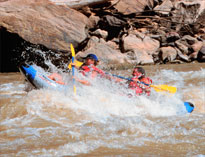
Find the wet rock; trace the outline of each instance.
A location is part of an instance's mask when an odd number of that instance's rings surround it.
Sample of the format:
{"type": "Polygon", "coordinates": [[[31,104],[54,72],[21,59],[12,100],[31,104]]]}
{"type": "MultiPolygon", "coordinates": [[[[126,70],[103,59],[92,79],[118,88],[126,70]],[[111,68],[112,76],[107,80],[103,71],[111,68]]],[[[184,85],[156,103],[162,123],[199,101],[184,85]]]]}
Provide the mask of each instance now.
{"type": "Polygon", "coordinates": [[[50,49],[64,51],[68,51],[68,44],[72,42],[75,46],[80,43],[87,38],[86,27],[89,22],[88,18],[84,15],[66,6],[58,6],[53,4],[46,0],[39,1],[31,0],[12,0],[4,2],[0,2],[0,26],[6,28],[9,32],[16,33],[24,39],[32,43],[37,44],[43,45],[50,49]]]}

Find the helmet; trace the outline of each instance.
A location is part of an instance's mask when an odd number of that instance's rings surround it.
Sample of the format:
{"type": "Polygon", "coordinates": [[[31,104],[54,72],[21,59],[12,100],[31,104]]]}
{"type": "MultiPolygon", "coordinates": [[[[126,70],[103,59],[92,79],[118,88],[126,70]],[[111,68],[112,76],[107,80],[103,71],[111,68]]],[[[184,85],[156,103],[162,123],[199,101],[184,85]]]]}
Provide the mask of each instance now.
{"type": "Polygon", "coordinates": [[[94,54],[89,54],[84,58],[88,59],[86,58],[90,58],[97,62],[99,61],[97,56],[94,54]]]}

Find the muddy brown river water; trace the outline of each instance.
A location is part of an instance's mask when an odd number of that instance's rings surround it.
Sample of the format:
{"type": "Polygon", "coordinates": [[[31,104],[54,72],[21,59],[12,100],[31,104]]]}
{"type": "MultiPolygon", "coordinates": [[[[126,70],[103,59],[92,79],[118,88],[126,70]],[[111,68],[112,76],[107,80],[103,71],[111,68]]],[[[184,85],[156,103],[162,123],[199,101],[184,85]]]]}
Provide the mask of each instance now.
{"type": "MultiPolygon", "coordinates": [[[[38,90],[34,89],[26,93],[25,89],[28,86],[19,72],[15,73],[0,73],[0,156],[90,156],[175,156],[205,156],[205,63],[197,63],[193,64],[183,64],[165,65],[145,66],[147,75],[153,79],[153,84],[166,84],[177,87],[177,93],[171,96],[158,93],[153,90],[150,97],[144,96],[129,98],[120,92],[126,90],[125,88],[103,80],[91,87],[86,87],[77,84],[77,95],[74,99],[71,90],[64,93],[42,89],[38,90]],[[191,114],[186,112],[183,103],[185,101],[192,102],[195,106],[195,110],[191,114]]],[[[127,76],[131,74],[131,68],[130,70],[114,72],[123,76],[127,76]]]]}

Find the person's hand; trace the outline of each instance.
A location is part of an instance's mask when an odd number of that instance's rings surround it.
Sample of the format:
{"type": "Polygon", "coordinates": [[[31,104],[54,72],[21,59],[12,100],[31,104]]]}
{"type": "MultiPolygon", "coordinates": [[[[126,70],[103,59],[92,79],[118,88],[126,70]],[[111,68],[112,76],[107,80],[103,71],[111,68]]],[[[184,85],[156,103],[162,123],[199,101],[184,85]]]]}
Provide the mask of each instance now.
{"type": "Polygon", "coordinates": [[[81,80],[75,77],[71,77],[74,78],[75,78],[76,81],[80,82],[80,83],[88,86],[92,84],[90,82],[85,80],[81,80]]]}
{"type": "Polygon", "coordinates": [[[137,78],[136,78],[131,79],[135,82],[139,82],[141,81],[137,78]]]}
{"type": "Polygon", "coordinates": [[[91,85],[89,81],[84,80],[80,80],[79,82],[85,85],[90,86],[91,85]]]}
{"type": "Polygon", "coordinates": [[[71,63],[71,67],[72,66],[76,67],[76,63],[71,63]]]}

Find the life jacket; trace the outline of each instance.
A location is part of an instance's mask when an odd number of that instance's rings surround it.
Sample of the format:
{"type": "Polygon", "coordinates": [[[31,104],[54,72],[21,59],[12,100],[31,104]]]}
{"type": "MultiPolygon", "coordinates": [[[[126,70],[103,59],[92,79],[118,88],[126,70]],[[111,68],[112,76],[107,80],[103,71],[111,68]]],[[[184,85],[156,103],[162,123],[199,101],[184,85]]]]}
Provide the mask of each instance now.
{"type": "Polygon", "coordinates": [[[96,76],[100,74],[100,76],[105,76],[105,72],[104,72],[93,65],[82,65],[80,68],[80,72],[85,76],[91,76],[91,78],[95,78],[96,76]]]}
{"type": "MultiPolygon", "coordinates": [[[[135,81],[130,81],[129,86],[129,88],[135,90],[137,96],[138,95],[147,94],[148,96],[150,95],[150,91],[146,91],[143,89],[150,89],[150,87],[140,83],[138,83],[135,81]]],[[[149,77],[145,77],[139,80],[141,81],[139,82],[143,82],[147,84],[151,84],[152,82],[152,81],[149,77]]],[[[132,79],[133,80],[137,78],[135,77],[134,77],[130,79],[132,79]]]]}

